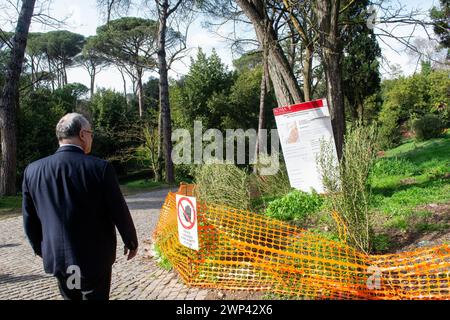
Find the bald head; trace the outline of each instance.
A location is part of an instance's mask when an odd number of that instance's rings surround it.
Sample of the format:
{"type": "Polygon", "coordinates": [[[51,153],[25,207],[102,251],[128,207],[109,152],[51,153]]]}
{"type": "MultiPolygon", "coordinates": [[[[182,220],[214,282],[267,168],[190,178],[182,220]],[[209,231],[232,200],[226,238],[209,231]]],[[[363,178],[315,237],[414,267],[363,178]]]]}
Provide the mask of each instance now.
{"type": "Polygon", "coordinates": [[[65,139],[69,139],[78,137],[82,128],[86,128],[90,126],[89,121],[82,115],[78,113],[68,113],[60,119],[56,127],[56,135],[59,141],[61,141],[65,139]]]}
{"type": "Polygon", "coordinates": [[[72,144],[80,146],[86,154],[90,152],[92,144],[93,137],[93,133],[89,121],[82,115],[78,113],[69,113],[61,118],[56,127],[56,135],[58,139],[60,145],[67,144],[72,144]]]}

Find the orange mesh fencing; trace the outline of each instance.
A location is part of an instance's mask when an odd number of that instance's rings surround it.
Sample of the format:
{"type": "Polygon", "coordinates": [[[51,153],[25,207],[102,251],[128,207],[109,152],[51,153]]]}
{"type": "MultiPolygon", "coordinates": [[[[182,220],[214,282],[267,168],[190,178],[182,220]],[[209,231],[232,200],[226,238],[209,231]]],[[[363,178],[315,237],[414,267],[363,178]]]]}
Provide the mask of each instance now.
{"type": "MultiPolygon", "coordinates": [[[[162,208],[159,221],[154,234],[155,242],[187,285],[209,288],[244,290],[261,290],[298,297],[304,299],[450,299],[450,247],[446,245],[389,255],[367,255],[341,242],[330,240],[311,232],[259,214],[221,206],[205,204],[197,200],[198,231],[200,251],[192,250],[180,244],[178,237],[175,193],[169,193],[162,208]]],[[[181,185],[177,193],[189,196],[193,194],[194,185],[181,185]]]]}

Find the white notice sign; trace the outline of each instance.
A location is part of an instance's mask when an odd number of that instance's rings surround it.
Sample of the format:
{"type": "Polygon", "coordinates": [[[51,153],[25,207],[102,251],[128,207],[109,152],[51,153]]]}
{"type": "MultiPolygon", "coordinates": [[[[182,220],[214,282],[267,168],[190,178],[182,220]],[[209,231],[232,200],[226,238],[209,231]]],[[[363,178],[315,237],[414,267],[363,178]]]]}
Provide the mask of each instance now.
{"type": "Polygon", "coordinates": [[[185,246],[198,251],[199,250],[198,233],[197,209],[195,197],[190,197],[176,194],[176,199],[177,215],[178,225],[178,230],[179,240],[181,244],[185,246]]]}
{"type": "Polygon", "coordinates": [[[274,109],[274,113],[289,178],[291,186],[306,192],[310,192],[311,188],[320,193],[324,192],[322,180],[316,164],[316,158],[320,151],[321,141],[331,142],[336,161],[337,157],[330,115],[326,99],[322,99],[274,109]]]}

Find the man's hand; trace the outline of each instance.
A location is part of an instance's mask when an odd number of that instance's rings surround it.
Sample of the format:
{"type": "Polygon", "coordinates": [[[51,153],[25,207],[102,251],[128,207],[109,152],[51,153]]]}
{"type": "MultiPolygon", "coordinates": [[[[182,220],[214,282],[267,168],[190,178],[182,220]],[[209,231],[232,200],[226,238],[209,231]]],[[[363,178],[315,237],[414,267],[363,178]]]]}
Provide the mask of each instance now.
{"type": "Polygon", "coordinates": [[[129,260],[135,257],[137,254],[138,249],[137,248],[134,250],[130,250],[126,247],[124,247],[124,255],[127,255],[128,254],[127,260],[129,260]]]}

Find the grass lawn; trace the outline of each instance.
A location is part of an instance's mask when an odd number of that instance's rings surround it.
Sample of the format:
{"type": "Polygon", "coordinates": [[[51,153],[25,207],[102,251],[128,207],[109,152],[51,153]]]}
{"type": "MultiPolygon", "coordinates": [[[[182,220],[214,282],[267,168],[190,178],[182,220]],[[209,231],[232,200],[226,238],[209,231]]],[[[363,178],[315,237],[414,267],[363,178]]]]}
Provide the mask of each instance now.
{"type": "Polygon", "coordinates": [[[450,225],[446,223],[448,219],[440,219],[443,221],[427,222],[433,213],[426,208],[431,205],[445,211],[443,216],[450,217],[450,212],[446,212],[450,201],[450,132],[448,132],[443,137],[422,142],[408,141],[396,148],[386,151],[384,156],[375,163],[371,177],[371,182],[373,193],[372,205],[374,210],[382,214],[386,219],[384,226],[409,232],[424,232],[450,229],[450,225]],[[417,222],[413,226],[411,221],[417,222]]]}
{"type": "Polygon", "coordinates": [[[124,195],[131,195],[139,193],[151,191],[156,189],[168,187],[172,186],[176,186],[178,184],[170,185],[164,182],[156,182],[152,180],[144,179],[138,179],[121,184],[121,189],[124,195]]]}
{"type": "MultiPolygon", "coordinates": [[[[124,195],[131,195],[143,192],[146,192],[160,188],[169,187],[169,185],[165,183],[161,182],[156,182],[149,180],[143,179],[123,183],[120,187],[124,195]]],[[[8,197],[0,197],[0,220],[19,215],[21,214],[22,196],[10,196],[8,197]]]]}
{"type": "Polygon", "coordinates": [[[0,197],[0,220],[19,215],[21,214],[22,197],[20,196],[9,196],[7,197],[0,197]]]}

